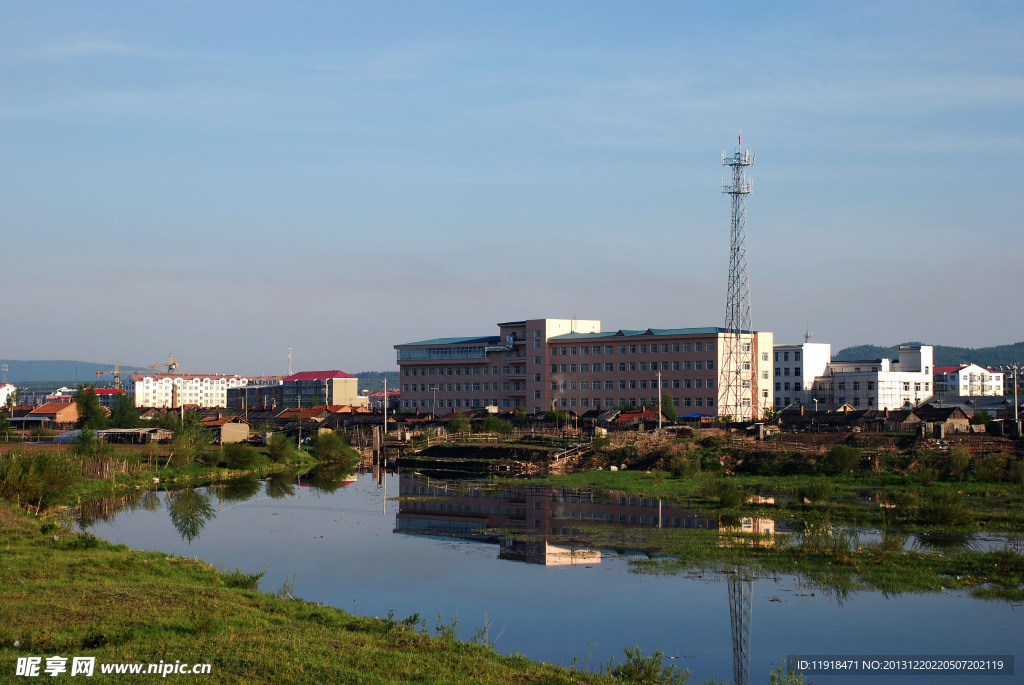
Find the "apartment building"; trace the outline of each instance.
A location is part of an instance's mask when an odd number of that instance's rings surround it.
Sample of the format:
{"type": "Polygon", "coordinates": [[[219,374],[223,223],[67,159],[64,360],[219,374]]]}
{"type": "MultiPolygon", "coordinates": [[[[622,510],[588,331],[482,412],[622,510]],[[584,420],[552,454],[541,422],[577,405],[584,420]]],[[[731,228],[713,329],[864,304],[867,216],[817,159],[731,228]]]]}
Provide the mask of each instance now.
{"type": "Polygon", "coordinates": [[[823,375],[831,358],[831,345],[827,343],[814,343],[806,342],[798,344],[774,344],[774,403],[776,410],[795,405],[805,405],[813,401],[813,386],[815,377],[823,375]]]}
{"type": "Polygon", "coordinates": [[[899,347],[898,360],[883,359],[859,361],[830,361],[823,374],[815,378],[811,399],[831,405],[848,404],[857,409],[871,409],[890,410],[917,406],[932,396],[933,370],[933,346],[904,345],[899,347]]]}
{"type": "Polygon", "coordinates": [[[367,406],[367,398],[359,392],[357,377],[339,370],[305,371],[282,377],[264,377],[253,379],[246,386],[227,390],[227,407],[235,409],[246,407],[279,408],[311,407],[316,405],[349,406],[367,406]]]}
{"type": "MultiPolygon", "coordinates": [[[[531,413],[554,409],[583,413],[591,409],[657,403],[662,391],[668,394],[677,413],[717,417],[724,393],[723,354],[728,334],[723,328],[687,328],[601,331],[599,320],[559,319],[530,319],[498,324],[498,335],[424,340],[395,346],[401,379],[401,408],[444,413],[460,410],[489,407],[504,410],[519,408],[531,413]]],[[[741,342],[750,357],[749,368],[743,369],[740,421],[758,417],[774,403],[771,376],[772,334],[767,332],[743,332],[741,342]]]]}
{"type": "Polygon", "coordinates": [[[131,374],[124,381],[124,391],[135,399],[135,406],[150,408],[177,408],[183,405],[195,405],[201,408],[227,408],[227,388],[241,387],[248,383],[248,378],[236,376],[193,374],[131,374]]]}
{"type": "Polygon", "coordinates": [[[989,396],[1002,396],[1004,391],[1004,374],[986,369],[975,364],[934,368],[934,390],[936,395],[943,397],[989,396]]]}

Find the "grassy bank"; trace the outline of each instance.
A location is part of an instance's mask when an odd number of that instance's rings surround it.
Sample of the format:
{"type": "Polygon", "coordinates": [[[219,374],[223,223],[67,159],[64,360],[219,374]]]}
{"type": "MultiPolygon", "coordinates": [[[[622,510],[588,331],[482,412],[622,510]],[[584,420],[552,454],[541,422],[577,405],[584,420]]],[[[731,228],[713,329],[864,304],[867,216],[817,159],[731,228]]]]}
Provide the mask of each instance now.
{"type": "MultiPolygon", "coordinates": [[[[47,524],[7,502],[0,502],[0,527],[3,531],[0,584],[0,680],[13,679],[18,656],[95,656],[98,663],[139,663],[176,662],[213,664],[210,676],[169,676],[179,682],[228,683],[347,683],[423,682],[470,683],[503,682],[572,683],[611,682],[606,678],[500,655],[485,646],[458,642],[441,622],[432,635],[406,621],[357,617],[340,610],[255,591],[258,577],[219,570],[201,561],[155,553],[135,551],[47,524]]],[[[98,674],[90,682],[124,682],[125,676],[98,674]]]]}

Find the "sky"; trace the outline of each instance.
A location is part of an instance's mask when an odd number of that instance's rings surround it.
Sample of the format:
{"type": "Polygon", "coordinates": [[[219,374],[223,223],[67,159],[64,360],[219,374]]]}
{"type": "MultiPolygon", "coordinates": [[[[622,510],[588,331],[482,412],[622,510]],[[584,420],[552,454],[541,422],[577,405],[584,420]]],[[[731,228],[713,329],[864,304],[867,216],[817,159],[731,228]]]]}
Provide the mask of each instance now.
{"type": "Polygon", "coordinates": [[[776,342],[800,342],[807,331],[833,347],[907,342],[979,347],[1024,341],[1021,195],[1024,182],[1024,4],[1016,2],[509,2],[57,2],[0,4],[0,358],[156,364],[173,352],[181,370],[249,374],[284,374],[291,345],[294,370],[383,370],[396,368],[394,345],[437,337],[497,334],[497,322],[546,317],[600,319],[604,329],[723,326],[728,276],[730,209],[721,157],[741,143],[756,155],[745,211],[753,328],[774,331],[776,342]]]}

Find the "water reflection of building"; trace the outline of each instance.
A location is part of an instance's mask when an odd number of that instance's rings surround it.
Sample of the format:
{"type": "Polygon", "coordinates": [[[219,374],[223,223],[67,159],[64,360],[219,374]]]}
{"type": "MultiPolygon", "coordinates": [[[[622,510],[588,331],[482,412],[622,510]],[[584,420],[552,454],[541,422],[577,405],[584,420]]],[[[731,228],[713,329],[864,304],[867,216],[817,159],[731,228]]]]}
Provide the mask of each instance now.
{"type": "Polygon", "coordinates": [[[451,483],[401,475],[398,511],[395,532],[453,536],[502,543],[501,558],[556,565],[576,562],[589,542],[600,539],[607,546],[613,546],[616,535],[634,548],[644,548],[643,536],[631,533],[668,528],[718,530],[718,518],[664,504],[660,499],[613,491],[599,491],[588,488],[556,488],[515,484],[497,488],[471,483],[451,483]],[[559,538],[554,545],[549,539],[553,537],[559,538]]]}
{"type": "Polygon", "coordinates": [[[533,540],[515,539],[510,537],[502,542],[498,558],[549,566],[578,565],[576,564],[591,565],[600,563],[602,559],[602,553],[598,550],[577,547],[570,545],[554,545],[546,540],[533,540]]]}

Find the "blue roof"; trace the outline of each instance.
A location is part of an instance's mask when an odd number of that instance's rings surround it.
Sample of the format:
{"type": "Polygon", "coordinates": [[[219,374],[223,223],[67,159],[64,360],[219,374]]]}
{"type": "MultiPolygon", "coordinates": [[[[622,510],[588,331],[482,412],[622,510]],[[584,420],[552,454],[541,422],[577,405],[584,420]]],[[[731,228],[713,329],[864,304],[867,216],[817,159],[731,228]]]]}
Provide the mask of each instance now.
{"type": "Polygon", "coordinates": [[[412,346],[441,345],[460,344],[490,344],[502,342],[500,336],[487,336],[485,337],[458,337],[440,338],[394,345],[395,347],[412,346]]]}

